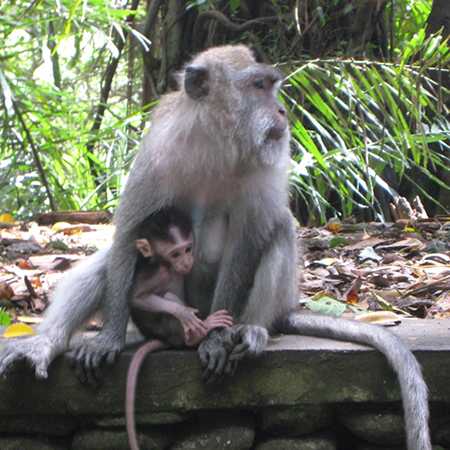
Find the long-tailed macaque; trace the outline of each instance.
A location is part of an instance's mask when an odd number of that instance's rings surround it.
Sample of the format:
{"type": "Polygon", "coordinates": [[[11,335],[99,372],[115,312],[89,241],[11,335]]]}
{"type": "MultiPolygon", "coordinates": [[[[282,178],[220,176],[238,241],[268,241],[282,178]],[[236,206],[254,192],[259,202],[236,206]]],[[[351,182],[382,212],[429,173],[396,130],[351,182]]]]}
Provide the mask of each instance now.
{"type": "Polygon", "coordinates": [[[295,236],[293,221],[288,206],[289,131],[285,109],[276,98],[283,76],[273,67],[257,63],[248,47],[239,45],[211,48],[197,55],[179,74],[179,90],[162,97],[153,114],[151,127],[135,160],[115,215],[116,231],[112,247],[92,257],[83,267],[68,274],[57,289],[46,318],[39,328],[39,334],[24,341],[8,343],[0,356],[0,374],[15,360],[24,357],[34,365],[38,376],[46,376],[48,364],[56,354],[66,349],[71,335],[92,312],[101,307],[105,317],[104,327],[98,335],[76,346],[71,354],[78,365],[88,372],[94,370],[104,361],[111,363],[124,344],[128,310],[128,300],[137,254],[134,244],[137,228],[146,217],[169,205],[184,209],[194,220],[195,249],[193,270],[187,278],[186,302],[203,316],[222,309],[228,310],[236,322],[231,328],[213,329],[198,347],[205,379],[210,380],[227,372],[243,356],[260,354],[265,348],[269,334],[276,331],[341,339],[369,344],[383,352],[398,375],[402,393],[409,450],[430,450],[427,391],[418,363],[412,354],[396,336],[379,327],[330,318],[299,315],[293,312],[297,302],[295,236]]]}
{"type": "Polygon", "coordinates": [[[133,356],[128,370],[125,407],[127,428],[131,450],[139,450],[134,418],[136,386],[141,365],[148,354],[161,349],[175,346],[195,347],[213,328],[233,326],[232,317],[225,311],[219,310],[209,315],[204,321],[196,316],[197,310],[187,306],[183,300],[184,292],[184,277],[191,271],[193,264],[193,238],[190,218],[173,208],[165,208],[147,219],[140,225],[139,238],[135,241],[136,247],[139,252],[130,302],[130,314],[133,321],[143,335],[151,340],[142,345],[133,356]]]}

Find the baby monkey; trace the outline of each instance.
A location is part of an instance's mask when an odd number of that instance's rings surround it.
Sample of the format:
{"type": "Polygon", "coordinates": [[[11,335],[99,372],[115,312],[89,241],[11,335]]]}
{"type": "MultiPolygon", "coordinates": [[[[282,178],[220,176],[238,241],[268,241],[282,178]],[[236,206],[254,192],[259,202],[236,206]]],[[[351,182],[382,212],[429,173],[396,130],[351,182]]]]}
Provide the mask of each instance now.
{"type": "Polygon", "coordinates": [[[230,327],[233,323],[231,316],[224,310],[217,311],[203,320],[196,316],[199,311],[184,304],[184,277],[191,271],[193,264],[193,238],[191,220],[180,211],[174,208],[166,208],[146,219],[138,229],[138,238],[135,242],[138,253],[135,275],[130,303],[130,316],[141,333],[151,340],[141,346],[133,357],[128,371],[125,410],[130,449],[139,450],[136,433],[134,415],[135,394],[139,370],[147,354],[154,351],[171,347],[195,347],[204,339],[210,330],[220,327],[230,327]]]}

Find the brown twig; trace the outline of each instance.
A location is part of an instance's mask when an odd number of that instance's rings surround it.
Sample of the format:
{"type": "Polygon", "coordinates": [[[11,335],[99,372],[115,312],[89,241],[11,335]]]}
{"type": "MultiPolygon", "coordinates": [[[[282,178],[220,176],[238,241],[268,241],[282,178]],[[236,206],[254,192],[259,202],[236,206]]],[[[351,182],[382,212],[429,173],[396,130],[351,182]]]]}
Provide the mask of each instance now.
{"type": "MultiPolygon", "coordinates": [[[[113,42],[117,49],[118,53],[117,57],[111,56],[104,76],[100,96],[100,100],[95,113],[93,124],[90,131],[91,137],[85,146],[88,153],[93,154],[93,152],[98,132],[101,126],[106,109],[108,100],[112,85],[112,82],[116,72],[122,51],[127,40],[128,31],[123,29],[123,36],[115,29],[113,29],[113,42]]],[[[99,183],[97,179],[99,175],[97,169],[90,159],[87,160],[90,167],[90,171],[94,178],[94,182],[98,187],[99,183]]],[[[130,9],[132,11],[136,11],[139,4],[139,0],[133,0],[130,9]]],[[[126,19],[126,23],[130,25],[134,22],[134,14],[130,14],[126,19]]]]}
{"type": "Polygon", "coordinates": [[[26,286],[29,293],[32,298],[38,298],[38,296],[35,290],[27,276],[24,276],[24,281],[26,286]]]}
{"type": "MultiPolygon", "coordinates": [[[[206,23],[211,20],[214,20],[227,29],[236,32],[242,32],[250,30],[255,26],[261,24],[268,24],[279,21],[281,18],[286,17],[286,15],[278,16],[268,16],[249,20],[241,24],[235,23],[221,12],[216,10],[206,11],[200,14],[195,21],[193,33],[194,37],[194,49],[198,49],[200,44],[201,35],[201,31],[206,23]]],[[[291,15],[287,16],[291,18],[291,15]]]]}
{"type": "Polygon", "coordinates": [[[42,183],[46,192],[50,204],[50,208],[54,211],[58,208],[57,207],[52,195],[46,175],[42,164],[40,158],[38,150],[36,146],[29,130],[26,124],[22,114],[15,100],[13,100],[13,107],[15,112],[24,131],[32,151],[33,158],[42,183]]]}

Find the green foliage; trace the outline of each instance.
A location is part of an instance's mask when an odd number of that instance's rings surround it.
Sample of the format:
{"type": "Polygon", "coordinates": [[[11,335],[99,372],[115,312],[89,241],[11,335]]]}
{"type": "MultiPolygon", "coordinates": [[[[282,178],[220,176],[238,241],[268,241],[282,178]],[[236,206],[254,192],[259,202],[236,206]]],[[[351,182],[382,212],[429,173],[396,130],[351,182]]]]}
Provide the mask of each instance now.
{"type": "Polygon", "coordinates": [[[10,315],[9,314],[4,308],[0,308],[0,326],[6,326],[10,325],[12,320],[10,315]]]}
{"type": "MultiPolygon", "coordinates": [[[[128,8],[131,1],[79,0],[43,0],[35,2],[18,0],[0,3],[0,175],[0,213],[10,211],[20,219],[50,208],[50,198],[58,209],[114,208],[145,126],[146,115],[141,104],[143,65],[138,51],[151,43],[128,23],[132,16],[142,24],[146,13],[145,1],[134,14],[128,8]],[[107,67],[120,56],[107,104],[100,104],[100,94],[105,85],[107,67]],[[137,50],[131,67],[128,39],[122,53],[118,47],[128,31],[133,37],[137,50]],[[106,108],[99,130],[95,127],[98,110],[106,108]]],[[[348,58],[313,59],[307,54],[301,62],[281,66],[290,75],[282,96],[290,111],[294,151],[291,176],[293,189],[320,221],[334,214],[347,216],[363,208],[382,218],[383,212],[378,200],[381,190],[389,197],[396,194],[385,176],[390,172],[409,182],[422,196],[435,202],[428,181],[448,193],[448,186],[437,176],[449,167],[448,140],[449,135],[448,108],[444,100],[449,94],[439,83],[439,73],[448,73],[448,47],[439,35],[427,37],[425,31],[432,0],[398,0],[386,3],[385,22],[390,30],[389,61],[355,60],[348,58]],[[425,187],[417,175],[428,180],[425,187]]],[[[292,60],[292,51],[303,48],[305,41],[319,40],[323,31],[346,25],[357,4],[341,0],[321,1],[299,12],[298,23],[285,17],[292,12],[289,2],[266,1],[264,13],[284,15],[283,24],[260,39],[262,54],[273,60],[292,60]]],[[[241,0],[223,2],[223,9],[237,24],[248,11],[241,0]]],[[[214,0],[192,0],[186,3],[186,10],[196,9],[200,12],[218,8],[214,0]]],[[[335,56],[345,54],[352,35],[348,33],[332,47],[335,56]]],[[[325,54],[334,33],[316,47],[325,54]]],[[[238,38],[251,40],[255,36],[249,32],[238,38]]],[[[165,8],[156,26],[162,27],[165,8]]],[[[370,54],[358,48],[358,54],[370,54]]]]}
{"type": "Polygon", "coordinates": [[[292,135],[296,148],[291,176],[292,185],[311,210],[315,211],[323,222],[329,214],[351,215],[355,208],[372,208],[377,218],[383,218],[383,213],[376,196],[377,188],[392,197],[396,194],[383,177],[388,169],[409,180],[422,195],[435,202],[431,195],[411,176],[412,170],[423,174],[448,192],[449,187],[434,174],[437,169],[449,170],[448,141],[450,137],[449,112],[441,96],[450,94],[435,80],[440,67],[447,67],[450,59],[447,45],[439,35],[426,38],[421,29],[405,47],[398,63],[388,63],[366,60],[312,60],[304,62],[287,77],[289,85],[283,92],[284,100],[291,110],[293,119],[292,135]],[[333,191],[340,202],[331,206],[329,199],[333,191]]]}
{"type": "Polygon", "coordinates": [[[387,4],[387,15],[390,19],[392,28],[391,33],[393,41],[391,45],[396,53],[401,53],[405,45],[407,45],[419,30],[424,30],[426,26],[426,22],[431,11],[432,4],[432,0],[404,0],[400,1],[392,1],[387,4]]]}
{"type": "Polygon", "coordinates": [[[52,196],[59,209],[86,209],[113,207],[140,137],[143,117],[136,105],[138,99],[122,102],[127,81],[126,70],[119,67],[100,132],[91,132],[102,82],[103,72],[110,58],[117,55],[117,49],[111,37],[113,30],[124,26],[122,19],[130,14],[127,10],[108,7],[108,2],[91,0],[87,2],[55,1],[35,2],[31,8],[29,2],[19,1],[11,5],[3,4],[0,11],[0,39],[4,45],[0,54],[0,86],[4,107],[0,112],[0,124],[2,135],[0,143],[0,169],[1,211],[14,211],[17,217],[25,218],[37,212],[49,209],[49,199],[36,159],[37,154],[52,196]],[[57,83],[54,66],[56,60],[61,70],[61,80],[57,83]],[[56,31],[51,36],[50,23],[56,31]],[[51,52],[51,39],[55,45],[51,52]]]}

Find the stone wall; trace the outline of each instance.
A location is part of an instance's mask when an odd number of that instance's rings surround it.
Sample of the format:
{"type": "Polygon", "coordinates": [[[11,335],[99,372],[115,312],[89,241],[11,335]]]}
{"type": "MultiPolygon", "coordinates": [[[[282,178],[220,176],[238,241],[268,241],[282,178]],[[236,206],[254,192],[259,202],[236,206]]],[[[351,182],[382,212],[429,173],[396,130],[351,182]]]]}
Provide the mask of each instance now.
{"type": "MultiPolygon", "coordinates": [[[[366,347],[314,338],[286,336],[274,340],[262,357],[242,363],[234,377],[212,385],[202,384],[200,367],[195,351],[166,351],[152,355],[145,363],[140,377],[136,404],[138,429],[142,449],[163,449],[190,450],[194,449],[321,450],[348,450],[403,449],[404,434],[399,390],[395,376],[381,355],[366,347]]],[[[101,450],[128,449],[128,443],[123,416],[124,392],[126,372],[133,350],[129,349],[123,353],[114,367],[106,371],[103,385],[94,388],[80,384],[64,358],[55,361],[48,380],[36,381],[26,364],[21,364],[12,371],[7,379],[0,381],[0,450],[101,450]]],[[[411,347],[422,365],[430,391],[432,410],[432,433],[435,449],[450,449],[450,321],[405,324],[396,330],[411,347]]]]}

